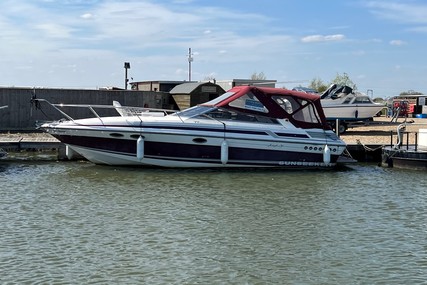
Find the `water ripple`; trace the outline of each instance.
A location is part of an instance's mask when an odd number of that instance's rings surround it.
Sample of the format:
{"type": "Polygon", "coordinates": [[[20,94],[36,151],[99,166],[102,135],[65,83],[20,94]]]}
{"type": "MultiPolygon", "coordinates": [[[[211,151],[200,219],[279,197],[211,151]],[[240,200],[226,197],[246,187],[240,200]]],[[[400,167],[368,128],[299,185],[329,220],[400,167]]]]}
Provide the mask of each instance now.
{"type": "Polygon", "coordinates": [[[121,284],[126,283],[175,284],[424,284],[427,279],[427,183],[419,173],[389,170],[370,165],[356,165],[353,170],[340,172],[305,171],[300,172],[264,171],[203,171],[101,167],[86,163],[26,163],[5,165],[0,175],[2,186],[0,193],[0,268],[2,283],[9,284],[121,284]]]}

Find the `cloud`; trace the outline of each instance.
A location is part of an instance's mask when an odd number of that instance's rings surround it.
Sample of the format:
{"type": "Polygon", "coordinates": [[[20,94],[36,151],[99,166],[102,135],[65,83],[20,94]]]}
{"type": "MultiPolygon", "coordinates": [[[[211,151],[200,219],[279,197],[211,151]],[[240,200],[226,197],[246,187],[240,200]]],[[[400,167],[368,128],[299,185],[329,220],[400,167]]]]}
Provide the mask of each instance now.
{"type": "Polygon", "coordinates": [[[395,46],[399,46],[406,45],[406,42],[405,42],[401,40],[392,40],[388,43],[391,45],[395,46]]]}
{"type": "Polygon", "coordinates": [[[336,34],[334,35],[313,35],[307,36],[302,38],[301,41],[305,43],[320,42],[321,42],[341,41],[345,39],[345,36],[341,34],[336,34]]]}
{"type": "Polygon", "coordinates": [[[80,17],[83,19],[90,19],[94,17],[91,13],[85,13],[84,15],[83,13],[80,17]]]}
{"type": "Polygon", "coordinates": [[[173,3],[178,4],[189,4],[195,1],[193,0],[174,0],[173,3]]]}
{"type": "Polygon", "coordinates": [[[427,33],[427,26],[419,26],[417,27],[416,27],[408,29],[410,31],[420,33],[427,33]]]}
{"type": "MultiPolygon", "coordinates": [[[[178,0],[165,3],[154,1],[126,0],[122,1],[111,0],[107,1],[87,0],[64,1],[61,5],[55,0],[49,2],[45,0],[41,5],[39,1],[0,1],[0,33],[5,41],[0,47],[0,62],[4,67],[7,59],[16,67],[25,66],[26,70],[38,70],[36,77],[33,72],[15,71],[8,73],[8,77],[3,77],[0,81],[17,85],[22,81],[24,86],[40,80],[42,85],[63,86],[79,85],[86,87],[90,84],[109,85],[113,82],[121,82],[123,61],[132,61],[131,73],[134,78],[186,79],[187,51],[190,46],[195,56],[195,65],[202,75],[211,72],[216,68],[223,71],[223,65],[237,63],[248,66],[268,62],[270,54],[279,56],[291,42],[292,38],[271,27],[272,19],[256,12],[238,12],[230,8],[211,5],[202,5],[197,1],[178,0]]],[[[231,67],[222,72],[236,73],[231,67]]]]}
{"type": "Polygon", "coordinates": [[[35,26],[35,28],[41,31],[46,36],[44,37],[57,38],[69,38],[72,32],[72,29],[62,25],[58,25],[53,23],[43,23],[45,24],[40,24],[35,26]]]}
{"type": "Polygon", "coordinates": [[[367,1],[366,5],[370,10],[370,12],[379,17],[385,19],[391,20],[402,23],[427,24],[427,4],[420,4],[406,3],[394,1],[367,1]]]}

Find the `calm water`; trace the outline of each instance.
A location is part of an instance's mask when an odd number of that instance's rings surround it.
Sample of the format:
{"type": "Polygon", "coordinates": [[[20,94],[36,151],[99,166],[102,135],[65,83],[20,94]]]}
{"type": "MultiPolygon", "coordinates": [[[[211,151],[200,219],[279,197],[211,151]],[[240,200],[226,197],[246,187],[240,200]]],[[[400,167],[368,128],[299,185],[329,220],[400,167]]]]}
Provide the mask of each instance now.
{"type": "Polygon", "coordinates": [[[200,171],[103,167],[81,162],[18,162],[14,163],[0,162],[0,284],[427,284],[427,179],[424,173],[381,168],[373,165],[353,165],[350,170],[334,172],[312,171],[295,172],[283,171],[200,171]]]}

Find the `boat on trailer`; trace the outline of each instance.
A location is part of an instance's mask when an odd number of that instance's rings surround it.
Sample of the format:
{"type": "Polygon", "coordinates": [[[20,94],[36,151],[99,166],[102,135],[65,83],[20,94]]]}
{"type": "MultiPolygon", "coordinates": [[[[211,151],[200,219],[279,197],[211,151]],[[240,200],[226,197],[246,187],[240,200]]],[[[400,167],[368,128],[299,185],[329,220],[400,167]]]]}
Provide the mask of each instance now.
{"type": "Polygon", "coordinates": [[[166,111],[122,106],[117,102],[110,106],[84,105],[94,113],[94,118],[74,119],[61,110],[61,106],[82,107],[82,105],[53,104],[43,99],[34,99],[40,102],[46,102],[63,114],[68,119],[42,124],[41,128],[65,144],[69,153],[76,152],[95,164],[192,168],[233,168],[240,167],[305,169],[310,168],[330,168],[335,166],[339,157],[346,150],[346,145],[329,127],[324,115],[319,96],[296,91],[276,88],[248,86],[237,86],[213,100],[184,110],[168,114],[166,111]],[[119,113],[115,116],[99,116],[95,109],[102,107],[113,108],[119,113]]]}
{"type": "Polygon", "coordinates": [[[333,120],[337,119],[351,121],[372,119],[385,107],[383,104],[376,103],[366,94],[355,91],[348,86],[344,86],[333,84],[321,95],[321,101],[327,120],[333,120]]]}

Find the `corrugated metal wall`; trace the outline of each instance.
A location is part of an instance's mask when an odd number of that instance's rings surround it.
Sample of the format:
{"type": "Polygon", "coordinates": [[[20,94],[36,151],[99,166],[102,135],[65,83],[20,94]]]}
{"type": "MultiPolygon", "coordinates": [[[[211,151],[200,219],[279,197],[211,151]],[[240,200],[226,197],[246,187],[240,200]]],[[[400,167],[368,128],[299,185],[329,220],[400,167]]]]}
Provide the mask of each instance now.
{"type": "MultiPolygon", "coordinates": [[[[0,131],[28,131],[35,130],[36,122],[41,121],[49,121],[63,118],[64,116],[46,104],[40,104],[41,110],[36,110],[30,102],[34,95],[39,99],[45,99],[52,103],[75,104],[107,105],[111,105],[114,100],[119,102],[124,106],[128,106],[158,108],[171,108],[174,102],[169,102],[171,97],[168,93],[138,91],[124,90],[94,90],[66,89],[28,88],[0,88],[0,106],[8,105],[7,109],[0,109],[0,131]]],[[[64,109],[72,118],[80,118],[87,117],[91,113],[86,109],[75,108],[71,109],[64,109]]],[[[118,114],[111,110],[108,114],[102,113],[101,115],[118,114]]]]}

